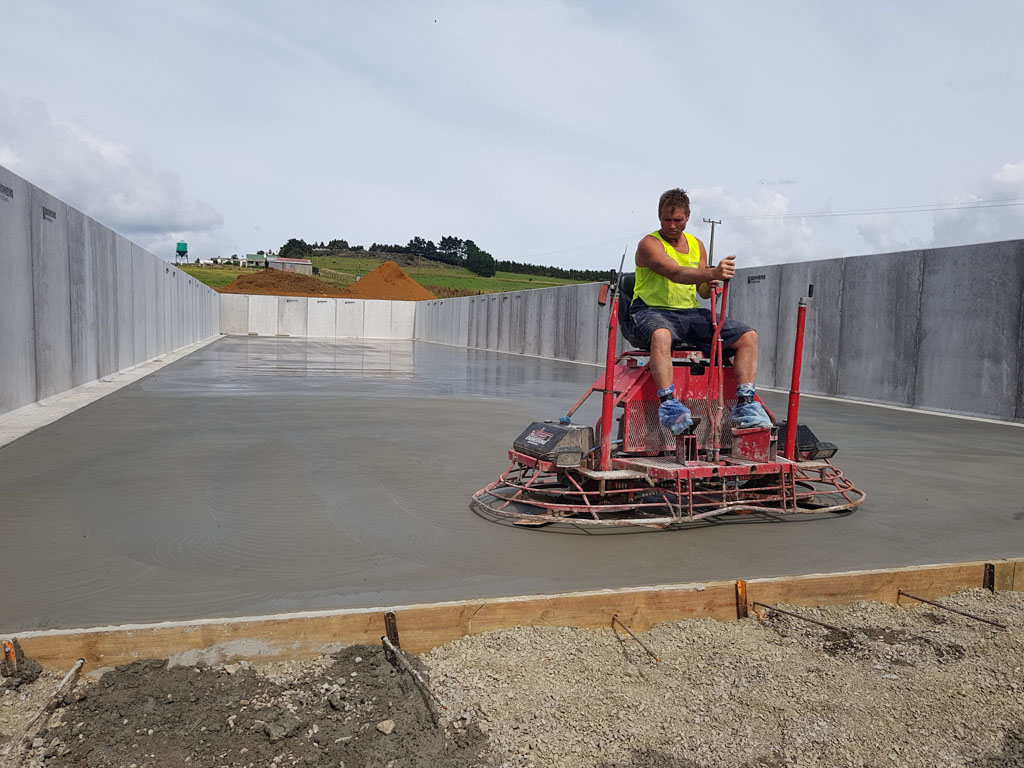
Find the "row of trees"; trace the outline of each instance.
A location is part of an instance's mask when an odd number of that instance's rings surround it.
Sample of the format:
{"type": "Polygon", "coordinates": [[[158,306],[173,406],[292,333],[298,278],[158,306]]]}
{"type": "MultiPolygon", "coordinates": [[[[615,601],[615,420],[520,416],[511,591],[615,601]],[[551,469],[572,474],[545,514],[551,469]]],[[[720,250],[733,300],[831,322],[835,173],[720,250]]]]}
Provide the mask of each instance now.
{"type": "Polygon", "coordinates": [[[558,267],[545,266],[502,260],[495,262],[498,271],[574,280],[598,282],[608,279],[610,270],[592,270],[566,269],[558,267]]]}
{"type": "MultiPolygon", "coordinates": [[[[486,277],[494,276],[496,269],[496,262],[492,255],[482,249],[471,240],[450,236],[442,237],[438,244],[418,236],[411,239],[407,245],[380,243],[375,242],[366,250],[371,253],[410,254],[445,263],[468,268],[476,274],[486,277]]],[[[344,239],[334,239],[327,243],[308,243],[301,239],[292,238],[280,249],[278,256],[285,258],[310,258],[318,247],[333,250],[360,251],[364,250],[362,245],[352,246],[344,239]]]]}
{"type": "MultiPolygon", "coordinates": [[[[464,267],[481,276],[491,277],[499,270],[512,273],[586,281],[602,281],[608,277],[608,270],[590,270],[568,269],[502,260],[498,261],[489,253],[480,248],[473,240],[448,235],[441,238],[438,243],[416,236],[406,245],[373,242],[367,251],[373,253],[409,254],[452,265],[464,267]]],[[[282,247],[278,256],[290,258],[308,258],[313,255],[315,247],[333,250],[362,251],[364,246],[351,246],[345,239],[333,239],[326,245],[322,242],[309,244],[303,240],[292,238],[282,247]]]]}

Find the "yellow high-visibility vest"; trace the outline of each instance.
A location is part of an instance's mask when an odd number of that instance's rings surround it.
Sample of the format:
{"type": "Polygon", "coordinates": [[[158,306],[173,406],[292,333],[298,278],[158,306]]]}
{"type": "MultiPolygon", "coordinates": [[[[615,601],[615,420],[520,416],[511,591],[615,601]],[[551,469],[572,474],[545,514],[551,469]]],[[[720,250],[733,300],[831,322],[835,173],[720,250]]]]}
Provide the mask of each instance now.
{"type": "MultiPolygon", "coordinates": [[[[670,309],[686,309],[699,307],[696,286],[676,283],[646,267],[637,265],[634,292],[634,297],[640,298],[648,307],[670,309]]],[[[699,266],[700,256],[700,247],[697,238],[687,232],[683,232],[688,246],[688,253],[681,254],[661,236],[659,231],[649,233],[658,239],[662,244],[666,253],[682,266],[695,268],[699,266]]]]}

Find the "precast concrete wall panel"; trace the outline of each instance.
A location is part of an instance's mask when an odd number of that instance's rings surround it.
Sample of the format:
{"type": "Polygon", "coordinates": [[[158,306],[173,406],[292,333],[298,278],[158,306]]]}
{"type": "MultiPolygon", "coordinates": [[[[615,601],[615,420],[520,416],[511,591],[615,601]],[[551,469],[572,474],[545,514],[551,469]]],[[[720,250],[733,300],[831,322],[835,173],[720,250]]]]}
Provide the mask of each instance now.
{"type": "Polygon", "coordinates": [[[486,346],[487,332],[487,296],[479,296],[470,299],[471,304],[470,315],[470,346],[476,348],[482,348],[486,346]]]}
{"type": "Polygon", "coordinates": [[[801,378],[801,390],[810,393],[832,395],[836,393],[838,366],[843,264],[843,259],[805,262],[782,265],[778,345],[776,355],[777,385],[785,388],[790,384],[799,297],[807,296],[809,283],[814,285],[814,295],[808,306],[806,318],[801,378]]]}
{"type": "Polygon", "coordinates": [[[578,316],[577,293],[573,290],[567,290],[560,288],[556,288],[551,290],[555,300],[554,328],[555,334],[554,357],[569,360],[576,359],[577,349],[577,326],[576,321],[578,316]]]}
{"type": "Polygon", "coordinates": [[[837,395],[846,397],[904,405],[913,404],[920,328],[920,309],[923,269],[923,255],[920,251],[895,254],[886,254],[844,259],[837,395]]]}
{"type": "Polygon", "coordinates": [[[501,307],[500,304],[500,296],[496,294],[491,294],[486,297],[487,317],[487,324],[486,339],[483,345],[486,349],[493,350],[498,350],[498,345],[501,307]]]}
{"type": "Polygon", "coordinates": [[[1018,395],[1021,347],[1021,297],[1024,290],[1024,241],[1013,241],[930,251],[924,255],[921,307],[921,329],[914,406],[1012,419],[1019,413],[1018,395]]]}
{"type": "Polygon", "coordinates": [[[557,289],[553,288],[539,289],[540,298],[538,312],[538,355],[547,358],[553,358],[556,354],[556,343],[558,311],[557,289]]]}
{"type": "Polygon", "coordinates": [[[138,264],[142,266],[143,272],[145,311],[145,336],[144,359],[148,360],[156,357],[159,353],[158,340],[158,325],[161,315],[159,311],[157,285],[159,266],[156,257],[141,248],[137,249],[138,264]]]}
{"type": "Polygon", "coordinates": [[[480,297],[473,297],[468,299],[470,305],[469,314],[468,337],[468,346],[474,348],[479,347],[478,339],[479,335],[479,321],[478,316],[479,310],[479,306],[482,300],[480,297]]]}
{"type": "Polygon", "coordinates": [[[779,337],[779,319],[782,265],[774,265],[740,269],[730,283],[727,310],[729,316],[754,328],[758,334],[758,369],[757,380],[760,385],[767,387],[788,387],[790,375],[776,370],[777,351],[781,341],[779,337]]]}
{"type": "Polygon", "coordinates": [[[173,342],[175,350],[183,345],[184,333],[182,328],[183,312],[180,300],[184,275],[179,269],[175,268],[171,272],[170,291],[171,319],[173,331],[173,342]]]}
{"type": "Polygon", "coordinates": [[[336,337],[359,338],[364,337],[364,303],[358,300],[338,299],[337,308],[337,324],[336,337]]]}
{"type": "Polygon", "coordinates": [[[414,304],[414,330],[415,338],[437,342],[447,342],[446,336],[448,315],[446,303],[440,300],[414,304]]]}
{"type": "Polygon", "coordinates": [[[1024,284],[1022,284],[1020,289],[1021,299],[1021,306],[1020,310],[1021,320],[1018,333],[1018,370],[1017,377],[1018,385],[1017,389],[1015,419],[1020,421],[1024,421],[1024,353],[1019,352],[1024,345],[1024,284]]]}
{"type": "Polygon", "coordinates": [[[72,387],[71,316],[70,279],[68,248],[67,206],[61,201],[30,184],[30,220],[33,275],[33,300],[35,331],[36,399],[42,399],[62,392],[72,387]]]}
{"type": "Polygon", "coordinates": [[[34,289],[31,236],[31,199],[29,183],[0,166],[0,414],[33,403],[36,398],[35,326],[33,306],[34,289]]]}
{"type": "Polygon", "coordinates": [[[536,289],[524,292],[525,336],[523,350],[524,354],[539,356],[541,352],[542,321],[541,316],[542,290],[536,289]]]}
{"type": "Polygon", "coordinates": [[[456,336],[454,342],[461,346],[469,346],[468,342],[470,329],[470,310],[471,306],[468,299],[463,298],[456,301],[457,315],[456,336]]]}
{"type": "Polygon", "coordinates": [[[211,335],[219,318],[216,294],[193,281],[192,296],[177,287],[185,282],[170,265],[73,208],[0,167],[0,413],[19,408],[153,358],[179,345],[211,335]]]}
{"type": "Polygon", "coordinates": [[[393,301],[391,304],[391,334],[390,338],[397,339],[412,339],[414,335],[414,328],[416,307],[415,302],[403,301],[393,301]]]}
{"type": "Polygon", "coordinates": [[[170,274],[171,266],[165,261],[158,258],[157,281],[156,285],[158,310],[157,341],[158,354],[175,348],[170,337],[171,329],[169,292],[171,279],[170,274]]]}
{"type": "Polygon", "coordinates": [[[130,367],[134,364],[135,331],[134,312],[132,248],[132,243],[120,235],[115,234],[115,255],[117,306],[116,316],[117,332],[118,371],[130,367]]]}
{"type": "Polygon", "coordinates": [[[73,387],[96,380],[99,376],[97,341],[97,315],[98,301],[95,291],[96,287],[93,273],[96,268],[96,257],[93,251],[88,217],[69,206],[66,211],[67,216],[70,293],[71,363],[71,378],[73,387]]]}
{"type": "Polygon", "coordinates": [[[607,343],[607,322],[610,309],[607,304],[604,308],[597,301],[601,286],[598,282],[577,286],[578,295],[577,345],[578,361],[596,363],[603,361],[607,343]]]}
{"type": "Polygon", "coordinates": [[[146,270],[142,258],[143,251],[140,246],[131,242],[130,247],[131,252],[132,278],[130,295],[132,302],[132,312],[134,328],[133,337],[132,364],[139,364],[146,359],[147,314],[146,307],[146,270]]]}
{"type": "Polygon", "coordinates": [[[391,317],[390,302],[378,300],[363,300],[363,307],[364,316],[363,323],[363,336],[367,338],[391,338],[391,317]]]}
{"type": "Polygon", "coordinates": [[[514,302],[511,299],[511,294],[507,293],[503,293],[496,296],[497,302],[497,317],[496,340],[494,348],[499,351],[506,352],[511,351],[510,344],[510,326],[512,321],[513,307],[514,302]]]}
{"type": "MultiPolygon", "coordinates": [[[[192,277],[187,278],[186,299],[185,305],[186,307],[186,343],[192,343],[198,338],[198,332],[196,318],[198,283],[192,277]]],[[[271,307],[268,311],[274,316],[272,322],[276,329],[276,299],[271,307]]]]}
{"type": "Polygon", "coordinates": [[[97,378],[108,375],[118,370],[117,359],[117,274],[115,250],[115,237],[113,231],[90,218],[86,218],[93,264],[91,269],[92,291],[95,301],[95,310],[96,322],[95,329],[97,378]]]}
{"type": "Polygon", "coordinates": [[[307,335],[311,337],[324,338],[332,338],[336,335],[337,323],[337,299],[331,298],[309,298],[307,306],[307,335]]]}
{"type": "Polygon", "coordinates": [[[266,336],[275,336],[278,332],[278,297],[272,296],[251,295],[248,302],[248,333],[266,336]]]}
{"type": "Polygon", "coordinates": [[[302,337],[307,336],[308,302],[307,297],[278,297],[278,335],[302,337]]]}
{"type": "Polygon", "coordinates": [[[508,294],[510,309],[508,327],[508,350],[514,353],[525,354],[526,342],[526,298],[523,291],[508,294]]]}

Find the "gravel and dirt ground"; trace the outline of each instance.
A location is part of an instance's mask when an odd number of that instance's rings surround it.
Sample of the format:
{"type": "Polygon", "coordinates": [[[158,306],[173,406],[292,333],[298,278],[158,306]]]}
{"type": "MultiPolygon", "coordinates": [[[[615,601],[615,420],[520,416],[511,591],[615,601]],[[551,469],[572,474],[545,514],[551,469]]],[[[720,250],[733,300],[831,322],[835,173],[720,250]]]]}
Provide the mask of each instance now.
{"type": "MultiPolygon", "coordinates": [[[[395,670],[379,648],[356,647],[308,662],[166,668],[165,662],[142,662],[107,672],[98,682],[81,681],[62,701],[20,759],[25,766],[378,766],[523,766],[579,768],[694,768],[698,766],[960,766],[978,768],[1024,765],[1024,593],[972,591],[942,600],[944,604],[1005,624],[1005,630],[923,604],[908,603],[901,607],[875,603],[791,610],[839,628],[829,629],[778,614],[726,623],[700,619],[660,625],[639,637],[660,662],[622,631],[551,628],[521,628],[469,637],[447,644],[417,660],[430,675],[432,691],[448,706],[435,726],[424,697],[407,673],[395,670]]],[[[60,675],[45,671],[37,681],[0,689],[0,745],[11,738],[54,690],[60,675]]]]}

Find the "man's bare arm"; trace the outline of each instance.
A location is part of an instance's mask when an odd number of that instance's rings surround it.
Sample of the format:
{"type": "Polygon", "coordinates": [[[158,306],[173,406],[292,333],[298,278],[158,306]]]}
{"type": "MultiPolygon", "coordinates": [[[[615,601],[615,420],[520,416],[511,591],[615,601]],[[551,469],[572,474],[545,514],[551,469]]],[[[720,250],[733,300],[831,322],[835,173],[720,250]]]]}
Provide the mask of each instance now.
{"type": "Polygon", "coordinates": [[[698,267],[688,267],[680,265],[667,255],[659,240],[651,236],[646,236],[639,244],[636,256],[636,265],[646,267],[676,283],[694,285],[715,280],[729,279],[735,274],[734,256],[724,257],[716,267],[706,267],[707,259],[703,243],[698,241],[701,253],[698,267]]]}

